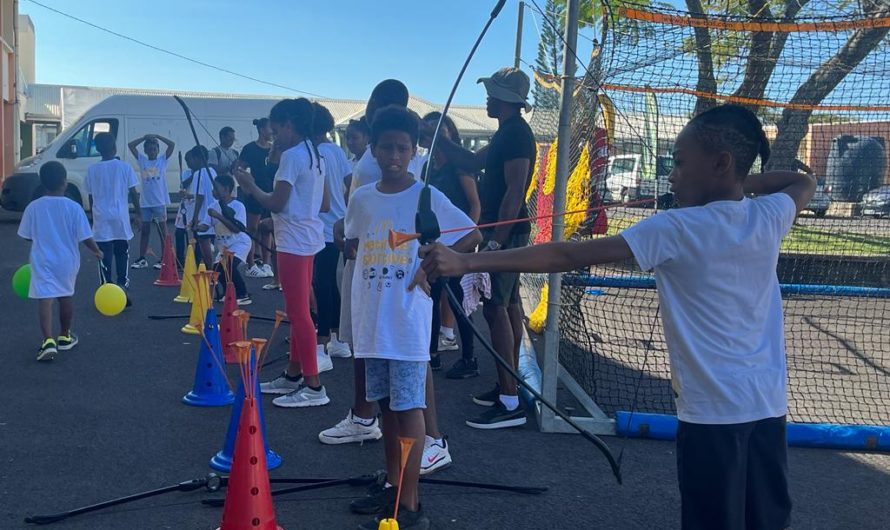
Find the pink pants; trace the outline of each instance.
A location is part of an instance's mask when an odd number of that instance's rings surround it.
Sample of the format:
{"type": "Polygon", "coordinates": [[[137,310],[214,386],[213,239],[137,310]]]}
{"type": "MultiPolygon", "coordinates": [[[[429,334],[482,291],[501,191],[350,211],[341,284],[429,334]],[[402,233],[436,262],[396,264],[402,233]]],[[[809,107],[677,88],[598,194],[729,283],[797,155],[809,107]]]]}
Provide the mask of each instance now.
{"type": "Polygon", "coordinates": [[[290,360],[300,362],[303,375],[308,376],[318,375],[318,370],[316,352],[316,335],[310,312],[310,295],[312,287],[313,265],[314,256],[303,256],[277,251],[278,274],[285,300],[285,308],[290,324],[290,360]]]}

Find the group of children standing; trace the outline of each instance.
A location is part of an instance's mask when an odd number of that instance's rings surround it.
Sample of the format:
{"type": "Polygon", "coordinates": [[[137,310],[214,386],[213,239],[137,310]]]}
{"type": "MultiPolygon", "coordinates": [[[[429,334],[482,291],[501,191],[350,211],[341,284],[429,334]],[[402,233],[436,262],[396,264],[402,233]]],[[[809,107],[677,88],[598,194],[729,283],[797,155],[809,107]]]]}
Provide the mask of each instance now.
{"type": "MultiPolygon", "coordinates": [[[[407,109],[408,91],[400,81],[385,80],[373,90],[364,121],[350,123],[346,143],[358,159],[351,165],[341,149],[326,139],[334,123],[328,110],[303,98],[282,100],[271,109],[268,121],[256,121],[259,139],[246,157],[230,156],[233,135],[205,168],[209,155],[201,146],[189,151],[176,232],[189,232],[198,242],[201,259],[212,267],[211,239],[252,269],[265,269],[252,255],[267,211],[274,242],[258,246],[273,253],[290,327],[290,362],[281,376],[261,384],[261,393],[278,395],[272,403],[284,407],[322,406],[330,401],[319,374],[330,367],[330,355],[355,356],[354,405],[345,419],[318,436],[329,445],[384,437],[387,481],[350,506],[355,513],[379,515],[359,528],[376,530],[380,517],[392,513],[401,463],[400,437],[415,440],[403,472],[399,525],[404,529],[429,529],[418,495],[419,474],[450,463],[447,445],[437,425],[432,388],[431,355],[439,346],[435,326],[439,278],[486,271],[503,273],[565,271],[631,257],[658,276],[679,417],[678,462],[683,528],[786,528],[790,520],[784,433],[787,408],[781,302],[775,268],[781,238],[814,193],[810,177],[782,172],[748,176],[755,158],[769,159],[769,146],[758,118],[742,107],[722,106],[695,117],[676,140],[672,189],[683,208],[652,217],[615,237],[502,251],[491,245],[474,254],[484,237],[474,226],[481,212],[473,178],[450,165],[446,154],[461,155],[454,147],[426,159],[416,154],[423,122],[407,109]],[[414,233],[424,165],[428,163],[442,190],[431,188],[431,207],[444,233],[435,245],[421,247],[416,240],[392,250],[387,245],[390,230],[414,233]],[[231,197],[237,181],[249,207],[231,197]],[[342,279],[336,277],[341,252],[344,259],[342,279]],[[772,194],[758,199],[746,199],[747,193],[772,194]],[[376,418],[375,402],[382,416],[382,434],[376,418]],[[313,323],[313,298],[318,324],[313,323]]],[[[114,136],[103,132],[94,139],[103,160],[90,168],[85,182],[95,217],[92,231],[80,206],[64,198],[65,174],[62,165],[48,162],[39,173],[48,194],[27,207],[18,234],[33,241],[31,297],[39,299],[43,340],[38,359],[45,360],[78,342],[71,330],[71,300],[79,261],[78,242],[83,242],[101,261],[105,276],[127,288],[129,220],[127,199],[140,182],[129,165],[116,159],[114,136]],[[61,331],[57,338],[51,334],[52,299],[59,299],[61,331]]],[[[143,176],[141,208],[143,241],[157,218],[155,180],[173,149],[172,141],[149,135],[130,144],[143,176]],[[168,147],[160,156],[158,139],[168,147]],[[141,141],[145,155],[135,152],[141,141]]],[[[242,278],[233,276],[240,303],[250,303],[242,278]]],[[[496,415],[517,415],[500,394],[496,415]]],[[[445,119],[445,136],[456,146],[457,130],[445,119]]],[[[460,329],[465,349],[472,349],[469,330],[460,329]]],[[[462,369],[477,370],[473,357],[463,359],[462,369]]],[[[146,267],[144,244],[136,266],[146,267]]]]}

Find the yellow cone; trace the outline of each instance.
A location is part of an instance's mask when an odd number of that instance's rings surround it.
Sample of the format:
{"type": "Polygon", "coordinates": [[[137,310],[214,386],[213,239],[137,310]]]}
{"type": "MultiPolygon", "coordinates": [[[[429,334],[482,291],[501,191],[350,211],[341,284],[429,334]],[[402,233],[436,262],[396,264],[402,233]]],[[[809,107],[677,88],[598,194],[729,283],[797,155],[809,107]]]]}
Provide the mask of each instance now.
{"type": "Polygon", "coordinates": [[[201,263],[198,268],[197,273],[192,275],[194,287],[192,295],[192,302],[189,322],[180,329],[183,333],[196,335],[200,334],[200,327],[206,315],[207,309],[211,306],[210,299],[210,287],[205,265],[201,263]]]}
{"type": "Polygon", "coordinates": [[[183,271],[183,279],[180,292],[174,299],[174,302],[187,303],[191,303],[194,290],[194,274],[197,271],[193,245],[189,244],[187,249],[183,271]]]}
{"type": "Polygon", "coordinates": [[[378,530],[399,530],[398,522],[395,519],[387,518],[385,519],[381,519],[378,526],[378,530]]]}

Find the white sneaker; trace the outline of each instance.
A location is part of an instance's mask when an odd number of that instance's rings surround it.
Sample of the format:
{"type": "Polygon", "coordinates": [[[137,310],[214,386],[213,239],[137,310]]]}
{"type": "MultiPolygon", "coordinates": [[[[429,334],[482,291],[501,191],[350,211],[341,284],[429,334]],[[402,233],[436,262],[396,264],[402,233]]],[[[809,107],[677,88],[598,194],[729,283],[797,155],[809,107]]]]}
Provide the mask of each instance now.
{"type": "Polygon", "coordinates": [[[248,277],[253,278],[261,278],[265,277],[264,272],[259,267],[254,264],[254,265],[247,269],[244,274],[248,277]]]}
{"type": "Polygon", "coordinates": [[[330,342],[327,345],[327,352],[331,358],[351,358],[352,353],[348,344],[341,342],[334,337],[332,337],[330,342]]]}
{"type": "Polygon", "coordinates": [[[262,286],[263,291],[264,290],[277,290],[281,291],[281,287],[279,283],[275,282],[273,282],[262,286]]]}
{"type": "Polygon", "coordinates": [[[162,268],[162,263],[160,262],[158,262],[154,264],[153,267],[155,270],[161,270],[162,268]]]}
{"type": "Polygon", "coordinates": [[[236,304],[239,306],[243,306],[252,304],[252,300],[249,294],[248,294],[241,298],[236,299],[236,304]]]}
{"type": "Polygon", "coordinates": [[[144,257],[140,258],[133,262],[130,266],[131,269],[142,269],[150,267],[147,261],[144,257]]]}
{"type": "Polygon", "coordinates": [[[286,378],[284,374],[283,374],[273,380],[268,382],[264,382],[260,384],[260,390],[262,394],[275,394],[280,395],[287,394],[299,389],[303,382],[303,378],[301,377],[296,381],[292,381],[286,378]]]}
{"type": "Polygon", "coordinates": [[[360,442],[371,440],[377,440],[382,437],[382,433],[379,427],[377,418],[375,417],[371,425],[365,425],[356,421],[351,409],[347,417],[334,426],[319,433],[319,439],[321,443],[332,445],[360,442]]]}
{"type": "Polygon", "coordinates": [[[264,273],[264,277],[269,278],[270,278],[274,277],[274,273],[270,265],[265,263],[262,267],[262,272],[264,273]]]}
{"type": "Polygon", "coordinates": [[[324,345],[317,345],[317,358],[318,370],[319,374],[333,369],[333,363],[330,357],[325,350],[324,345]]]}
{"type": "Polygon", "coordinates": [[[441,444],[429,436],[425,436],[424,446],[421,463],[420,474],[426,475],[448,466],[453,462],[449,451],[447,442],[445,438],[441,439],[441,444]]]}
{"type": "Polygon", "coordinates": [[[438,352],[449,351],[454,351],[459,349],[457,342],[456,337],[449,338],[444,335],[440,334],[438,344],[438,352]]]}
{"type": "Polygon", "coordinates": [[[302,386],[297,390],[276,398],[272,401],[273,405],[286,408],[300,408],[327,405],[330,401],[323,386],[317,392],[306,386],[302,386]]]}

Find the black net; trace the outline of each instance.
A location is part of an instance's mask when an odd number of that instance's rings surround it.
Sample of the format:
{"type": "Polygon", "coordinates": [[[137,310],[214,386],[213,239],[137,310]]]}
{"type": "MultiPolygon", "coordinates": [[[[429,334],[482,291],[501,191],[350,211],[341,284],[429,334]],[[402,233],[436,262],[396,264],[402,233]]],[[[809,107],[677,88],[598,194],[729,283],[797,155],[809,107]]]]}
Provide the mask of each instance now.
{"type": "MultiPolygon", "coordinates": [[[[668,182],[673,141],[691,115],[726,101],[752,107],[764,123],[774,149],[766,168],[812,172],[820,185],[815,197],[783,242],[777,273],[783,290],[789,382],[790,420],[801,422],[890,425],[890,181],[886,151],[890,146],[890,41],[890,5],[882,1],[845,2],[816,0],[808,2],[764,2],[755,14],[747,11],[759,2],[728,2],[695,14],[626,3],[609,6],[602,19],[588,20],[581,37],[593,42],[594,55],[580,62],[572,116],[571,175],[567,188],[567,210],[602,207],[606,209],[566,217],[565,237],[576,239],[610,235],[673,205],[668,182]]],[[[604,411],[674,412],[668,361],[653,278],[629,263],[566,274],[560,301],[560,362],[604,411]]],[[[552,214],[558,98],[541,98],[530,121],[540,144],[539,163],[527,199],[534,216],[552,214]]],[[[546,314],[546,276],[524,275],[523,293],[532,328],[541,329],[546,314]]],[[[541,28],[561,28],[558,3],[531,5],[541,28]]],[[[535,69],[536,93],[558,90],[558,78],[539,61],[535,69]]],[[[543,219],[534,225],[534,241],[550,240],[552,224],[543,219]]]]}

